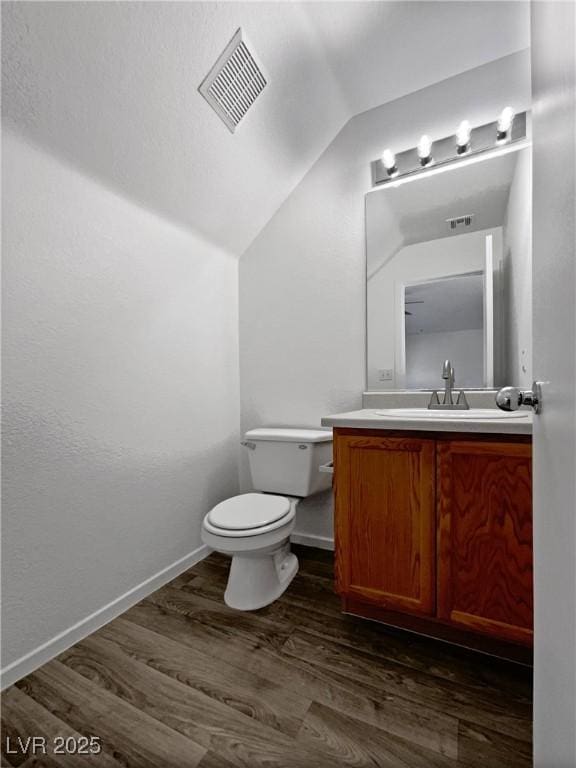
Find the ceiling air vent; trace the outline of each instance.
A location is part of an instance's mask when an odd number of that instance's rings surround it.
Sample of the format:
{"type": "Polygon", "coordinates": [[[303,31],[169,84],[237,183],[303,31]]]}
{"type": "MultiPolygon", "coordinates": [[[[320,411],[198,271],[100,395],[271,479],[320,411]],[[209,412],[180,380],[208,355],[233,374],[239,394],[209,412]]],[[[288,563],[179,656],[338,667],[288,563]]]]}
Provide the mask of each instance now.
{"type": "Polygon", "coordinates": [[[266,86],[267,80],[242,34],[242,30],[238,29],[234,36],[214,65],[198,89],[222,120],[232,133],[266,86]]]}
{"type": "Polygon", "coordinates": [[[461,216],[447,219],[445,220],[449,225],[450,229],[453,230],[464,227],[469,227],[471,224],[475,214],[470,214],[461,216]]]}

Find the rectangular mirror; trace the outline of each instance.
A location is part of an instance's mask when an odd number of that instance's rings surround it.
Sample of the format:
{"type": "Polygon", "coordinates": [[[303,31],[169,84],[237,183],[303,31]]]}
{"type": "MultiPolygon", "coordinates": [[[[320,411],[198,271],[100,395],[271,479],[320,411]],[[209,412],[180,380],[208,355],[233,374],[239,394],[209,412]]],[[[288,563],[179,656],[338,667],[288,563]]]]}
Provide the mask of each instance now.
{"type": "Polygon", "coordinates": [[[378,391],[390,389],[431,389],[439,387],[443,361],[450,358],[456,371],[456,385],[472,389],[494,388],[508,384],[523,386],[531,381],[531,148],[525,147],[487,156],[393,182],[366,195],[367,288],[367,390],[378,391]]]}

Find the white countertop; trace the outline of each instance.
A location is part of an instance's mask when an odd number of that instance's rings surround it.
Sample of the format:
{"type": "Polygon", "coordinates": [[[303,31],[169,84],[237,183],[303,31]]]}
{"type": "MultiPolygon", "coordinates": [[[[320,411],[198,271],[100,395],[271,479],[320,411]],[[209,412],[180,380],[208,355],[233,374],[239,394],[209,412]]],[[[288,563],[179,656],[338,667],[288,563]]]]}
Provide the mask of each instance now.
{"type": "MultiPolygon", "coordinates": [[[[532,431],[533,414],[528,411],[522,411],[522,418],[514,417],[520,412],[514,412],[510,418],[497,417],[491,418],[454,418],[444,415],[436,417],[430,416],[430,412],[421,418],[407,418],[400,415],[396,418],[379,414],[383,409],[376,409],[372,408],[330,415],[322,418],[321,422],[322,426],[361,429],[396,430],[473,433],[531,435],[532,431]]],[[[503,413],[494,409],[495,413],[503,413]]]]}

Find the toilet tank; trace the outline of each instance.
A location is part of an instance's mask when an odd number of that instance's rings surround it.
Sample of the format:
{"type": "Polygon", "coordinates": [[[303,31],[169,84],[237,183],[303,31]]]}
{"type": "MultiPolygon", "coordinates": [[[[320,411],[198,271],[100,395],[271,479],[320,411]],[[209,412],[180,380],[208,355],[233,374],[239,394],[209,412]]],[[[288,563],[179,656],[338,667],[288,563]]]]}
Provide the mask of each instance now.
{"type": "Polygon", "coordinates": [[[262,428],[250,430],[246,434],[243,443],[248,449],[253,488],[260,491],[299,497],[306,497],[331,487],[332,475],[319,472],[319,466],[332,461],[332,432],[327,430],[287,428],[262,428]]]}

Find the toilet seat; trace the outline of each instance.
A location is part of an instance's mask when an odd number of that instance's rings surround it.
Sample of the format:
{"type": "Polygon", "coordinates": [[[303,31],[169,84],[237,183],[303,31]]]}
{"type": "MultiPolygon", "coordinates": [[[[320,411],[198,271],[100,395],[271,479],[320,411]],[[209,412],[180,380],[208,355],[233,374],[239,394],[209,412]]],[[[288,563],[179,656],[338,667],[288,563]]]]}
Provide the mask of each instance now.
{"type": "Polygon", "coordinates": [[[204,528],[214,535],[230,537],[243,537],[260,535],[277,529],[288,524],[295,518],[295,505],[286,497],[268,494],[248,493],[229,498],[217,505],[204,519],[204,528]]]}
{"type": "Polygon", "coordinates": [[[209,522],[215,527],[228,530],[243,530],[257,528],[274,523],[284,517],[290,511],[290,503],[288,499],[282,496],[268,495],[257,493],[247,493],[228,498],[214,507],[208,515],[209,522]]]}

